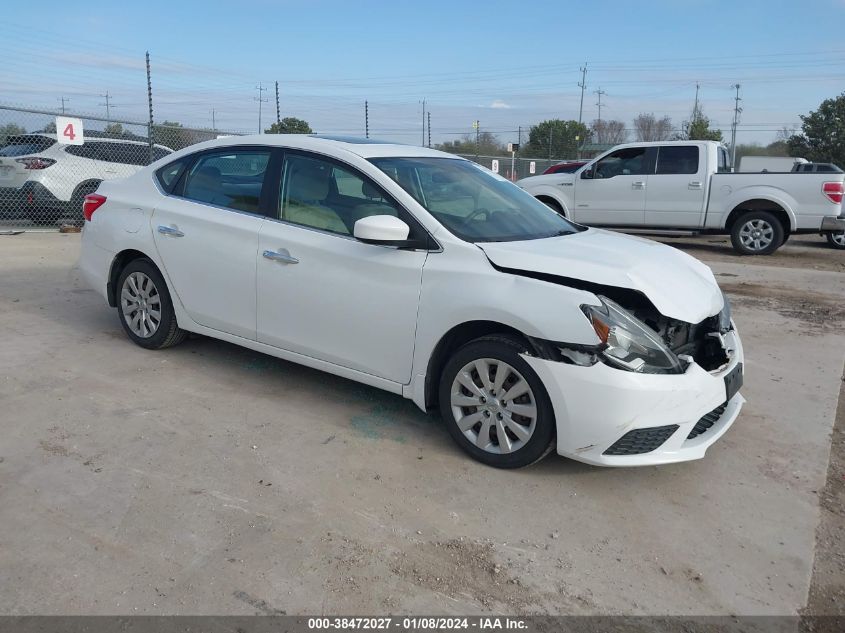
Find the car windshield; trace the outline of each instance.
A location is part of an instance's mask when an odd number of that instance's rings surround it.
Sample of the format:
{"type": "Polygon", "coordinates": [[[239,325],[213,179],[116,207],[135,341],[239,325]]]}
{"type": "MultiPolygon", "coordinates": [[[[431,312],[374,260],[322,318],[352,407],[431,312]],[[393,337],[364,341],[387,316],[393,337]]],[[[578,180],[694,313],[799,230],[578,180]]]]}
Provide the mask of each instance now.
{"type": "Polygon", "coordinates": [[[475,163],[460,159],[424,157],[371,158],[372,163],[393,179],[446,228],[461,239],[472,242],[513,241],[538,239],[574,233],[584,229],[571,223],[554,211],[512,183],[475,163]]]}

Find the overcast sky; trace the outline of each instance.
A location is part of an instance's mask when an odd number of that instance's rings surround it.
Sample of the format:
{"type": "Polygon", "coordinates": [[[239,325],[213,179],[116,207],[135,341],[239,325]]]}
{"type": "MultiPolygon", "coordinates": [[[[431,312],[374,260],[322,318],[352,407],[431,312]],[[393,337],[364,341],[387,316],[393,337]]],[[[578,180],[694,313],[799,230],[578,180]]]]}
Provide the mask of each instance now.
{"type": "MultiPolygon", "coordinates": [[[[582,2],[446,1],[257,0],[188,2],[150,0],[138,2],[41,0],[36,3],[4,3],[0,52],[0,103],[54,109],[64,95],[68,111],[105,114],[105,92],[110,95],[112,118],[147,119],[144,51],[151,51],[156,121],[175,120],[187,125],[211,127],[213,112],[217,129],[252,133],[258,130],[258,84],[264,85],[263,128],[276,119],[274,81],[279,81],[282,116],[298,116],[323,133],[364,134],[364,100],[370,103],[370,136],[412,143],[422,141],[422,99],[431,113],[432,141],[450,140],[471,132],[474,119],[505,142],[516,140],[517,130],[548,118],[579,118],[581,67],[588,63],[583,118],[586,123],[598,117],[596,90],[602,89],[602,117],[630,122],[640,111],[671,116],[677,126],[689,115],[698,81],[705,114],[728,134],[734,106],[732,84],[742,84],[740,142],[770,142],[782,126],[800,126],[799,116],[845,90],[845,0],[784,1],[778,0],[662,0],[582,2]]],[[[0,110],[0,124],[14,117],[0,110]]]]}

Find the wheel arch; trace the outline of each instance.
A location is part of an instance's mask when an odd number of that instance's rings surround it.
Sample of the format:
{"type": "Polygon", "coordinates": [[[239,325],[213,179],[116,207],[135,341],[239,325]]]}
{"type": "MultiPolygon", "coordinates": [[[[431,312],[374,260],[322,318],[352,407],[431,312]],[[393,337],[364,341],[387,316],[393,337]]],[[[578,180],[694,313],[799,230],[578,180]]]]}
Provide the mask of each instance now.
{"type": "Polygon", "coordinates": [[[772,213],[781,223],[785,235],[789,234],[793,231],[795,226],[794,217],[785,204],[768,198],[750,198],[734,206],[730,212],[726,221],[725,228],[729,234],[732,230],[734,225],[740,216],[747,211],[766,211],[772,213]]]}
{"type": "Polygon", "coordinates": [[[116,287],[118,278],[125,267],[131,262],[138,259],[147,259],[160,273],[162,272],[154,260],[145,253],[139,250],[133,249],[124,249],[115,255],[112,261],[107,282],[107,298],[109,306],[113,307],[117,307],[116,287]]]}
{"type": "Polygon", "coordinates": [[[425,407],[430,410],[437,407],[437,393],[441,374],[448,360],[455,351],[467,343],[478,338],[495,334],[511,334],[524,339],[529,347],[534,347],[531,337],[513,327],[497,321],[485,320],[473,320],[456,325],[443,335],[434,347],[427,364],[424,389],[425,407]]]}

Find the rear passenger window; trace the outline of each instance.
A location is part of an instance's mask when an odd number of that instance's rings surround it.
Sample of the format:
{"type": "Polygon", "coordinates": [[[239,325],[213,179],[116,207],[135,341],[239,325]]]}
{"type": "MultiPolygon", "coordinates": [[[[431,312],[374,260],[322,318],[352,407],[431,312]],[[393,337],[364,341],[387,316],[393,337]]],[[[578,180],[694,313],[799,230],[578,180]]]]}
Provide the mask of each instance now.
{"type": "Polygon", "coordinates": [[[167,193],[171,193],[173,188],[184,170],[188,159],[187,158],[175,161],[157,170],[156,177],[160,185],[167,193]]]}
{"type": "Polygon", "coordinates": [[[696,146],[659,146],[656,174],[697,174],[699,167],[699,148],[696,146]]]}
{"type": "Polygon", "coordinates": [[[251,150],[232,150],[224,152],[201,155],[186,177],[183,197],[199,202],[246,212],[259,213],[261,195],[270,157],[269,151],[251,150]]]}

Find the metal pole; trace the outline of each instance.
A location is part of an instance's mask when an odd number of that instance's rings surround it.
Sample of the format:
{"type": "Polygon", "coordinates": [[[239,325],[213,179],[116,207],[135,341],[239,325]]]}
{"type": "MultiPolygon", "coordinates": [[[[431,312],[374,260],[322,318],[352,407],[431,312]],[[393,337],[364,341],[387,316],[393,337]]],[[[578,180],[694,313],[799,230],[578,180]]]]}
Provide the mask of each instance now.
{"type": "Polygon", "coordinates": [[[431,148],[431,115],[430,110],[427,114],[428,120],[428,147],[431,148]]]}
{"type": "Polygon", "coordinates": [[[476,160],[478,159],[480,151],[480,124],[479,120],[475,120],[476,134],[476,160]]]}
{"type": "Polygon", "coordinates": [[[280,123],[280,112],[279,89],[279,84],[276,80],[275,85],[276,107],[277,123],[280,123]]]}
{"type": "Polygon", "coordinates": [[[553,128],[550,124],[549,137],[549,159],[551,162],[552,158],[552,150],[553,132],[553,128]]]}
{"type": "MultiPolygon", "coordinates": [[[[583,106],[586,83],[587,63],[586,60],[584,66],[580,69],[582,73],[582,81],[578,84],[581,89],[581,94],[579,110],[579,117],[578,121],[579,125],[579,130],[578,134],[580,135],[581,129],[583,124],[582,120],[583,114],[583,106]]],[[[581,143],[577,143],[577,158],[581,159],[581,143]]]]}
{"type": "Polygon", "coordinates": [[[425,147],[425,138],[426,116],[426,112],[425,108],[426,104],[426,100],[425,97],[422,101],[422,141],[421,145],[425,147]]]}
{"type": "Polygon", "coordinates": [[[263,132],[262,119],[262,103],[268,100],[263,98],[263,92],[268,89],[264,88],[262,83],[258,83],[260,84],[256,88],[258,91],[258,97],[253,99],[258,101],[259,105],[258,118],[258,134],[261,134],[263,132]]]}
{"type": "Polygon", "coordinates": [[[368,101],[365,100],[365,138],[369,138],[368,114],[368,101]]]}
{"type": "Polygon", "coordinates": [[[735,166],[736,156],[736,137],[739,115],[742,110],[739,106],[741,99],[739,96],[740,84],[738,83],[734,85],[736,91],[735,104],[734,119],[732,125],[731,154],[731,167],[735,166]]]}
{"type": "Polygon", "coordinates": [[[148,98],[148,111],[149,115],[148,122],[148,133],[149,155],[150,164],[152,163],[154,154],[153,150],[154,140],[153,136],[154,126],[152,93],[151,82],[151,75],[150,56],[148,50],[145,55],[146,63],[146,67],[148,98]]]}

